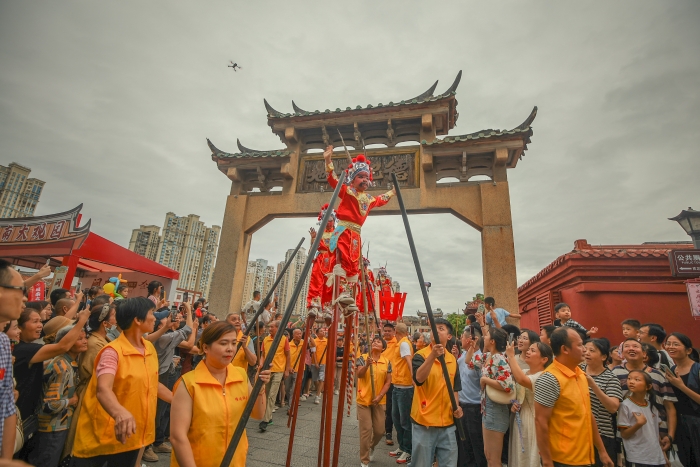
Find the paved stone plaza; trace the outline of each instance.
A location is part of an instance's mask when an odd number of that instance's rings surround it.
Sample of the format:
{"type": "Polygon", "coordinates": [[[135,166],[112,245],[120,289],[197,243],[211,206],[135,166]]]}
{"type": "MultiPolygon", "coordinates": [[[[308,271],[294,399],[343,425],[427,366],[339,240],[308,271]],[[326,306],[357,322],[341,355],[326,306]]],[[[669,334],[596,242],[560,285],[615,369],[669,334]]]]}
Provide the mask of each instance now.
{"type": "MultiPolygon", "coordinates": [[[[273,415],[273,424],[269,426],[266,433],[259,433],[258,427],[259,421],[250,420],[247,426],[247,431],[249,442],[249,450],[246,467],[284,466],[286,461],[288,438],[290,430],[286,427],[287,420],[286,409],[278,409],[273,415]]],[[[312,396],[306,402],[301,402],[298,416],[292,461],[291,466],[296,467],[317,467],[319,431],[320,427],[321,405],[314,405],[312,396]]],[[[343,427],[343,433],[338,467],[356,467],[360,466],[358,431],[354,402],[350,417],[345,416],[343,427]]],[[[374,461],[369,464],[373,467],[381,467],[398,466],[393,458],[388,455],[389,451],[395,449],[397,445],[388,447],[383,440],[377,445],[374,461]]],[[[150,465],[162,467],[169,466],[169,455],[159,454],[161,461],[150,465]]],[[[334,403],[334,421],[337,407],[334,403]]],[[[334,396],[336,404],[338,396],[334,396]]],[[[345,408],[347,414],[347,404],[345,408]]]]}

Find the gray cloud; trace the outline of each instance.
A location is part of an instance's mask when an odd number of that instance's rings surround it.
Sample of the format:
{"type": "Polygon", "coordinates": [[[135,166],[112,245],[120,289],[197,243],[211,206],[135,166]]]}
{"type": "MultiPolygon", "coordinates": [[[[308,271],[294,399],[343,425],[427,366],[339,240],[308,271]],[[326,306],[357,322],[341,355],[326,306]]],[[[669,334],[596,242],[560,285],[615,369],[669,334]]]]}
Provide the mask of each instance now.
{"type": "MultiPolygon", "coordinates": [[[[687,239],[679,227],[665,219],[698,202],[699,90],[700,7],[697,2],[620,1],[578,4],[559,2],[444,2],[439,5],[416,2],[356,2],[353,7],[325,2],[118,2],[0,2],[0,163],[15,161],[32,167],[33,175],[48,182],[37,214],[56,212],[85,202],[84,214],[93,219],[93,230],[124,246],[138,224],[161,224],[166,211],[199,214],[207,224],[221,224],[229,184],[210,159],[204,137],[209,137],[223,150],[234,150],[236,138],[254,149],[282,147],[266,125],[263,96],[280,110],[291,110],[291,98],[305,109],[324,109],[398,100],[416,95],[440,78],[439,90],[447,87],[459,69],[465,70],[458,94],[460,119],[452,134],[518,125],[534,105],[540,106],[532,143],[524,159],[509,173],[519,283],[523,282],[583,237],[596,244],[687,239]],[[224,66],[230,58],[245,67],[237,74],[224,66]]],[[[447,214],[410,217],[434,306],[453,311],[482,289],[479,233],[447,214]]],[[[374,263],[389,261],[389,271],[409,294],[408,311],[423,307],[400,218],[370,217],[364,229],[374,263]]],[[[277,261],[316,220],[286,219],[272,222],[254,235],[251,256],[277,261]]]]}

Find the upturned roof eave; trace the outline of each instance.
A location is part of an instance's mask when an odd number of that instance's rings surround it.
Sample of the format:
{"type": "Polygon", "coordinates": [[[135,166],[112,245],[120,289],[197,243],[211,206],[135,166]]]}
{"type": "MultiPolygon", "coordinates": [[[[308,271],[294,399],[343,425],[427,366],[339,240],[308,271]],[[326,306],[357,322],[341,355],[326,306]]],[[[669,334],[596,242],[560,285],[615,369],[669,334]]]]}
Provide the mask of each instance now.
{"type": "Polygon", "coordinates": [[[292,126],[298,129],[315,128],[323,124],[340,125],[350,125],[356,122],[360,123],[375,121],[384,121],[400,114],[401,119],[419,118],[426,113],[455,113],[449,120],[449,129],[453,129],[456,119],[456,99],[453,95],[439,100],[419,103],[394,106],[385,105],[381,107],[375,106],[358,109],[349,109],[338,111],[318,111],[303,115],[290,115],[282,117],[268,117],[268,125],[275,131],[282,131],[287,127],[292,126]]]}

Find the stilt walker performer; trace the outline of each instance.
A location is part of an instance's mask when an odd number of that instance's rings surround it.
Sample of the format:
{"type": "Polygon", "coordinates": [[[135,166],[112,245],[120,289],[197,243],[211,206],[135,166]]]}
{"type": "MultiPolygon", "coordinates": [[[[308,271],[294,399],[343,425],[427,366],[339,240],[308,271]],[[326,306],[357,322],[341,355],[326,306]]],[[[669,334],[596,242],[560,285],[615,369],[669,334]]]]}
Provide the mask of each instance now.
{"type": "MultiPolygon", "coordinates": [[[[333,254],[338,248],[340,261],[335,265],[333,271],[335,275],[343,278],[346,283],[345,296],[357,282],[359,275],[359,263],[361,252],[361,227],[372,209],[387,204],[395,194],[394,189],[376,197],[365,192],[372,184],[373,177],[370,163],[362,153],[352,160],[347,169],[347,186],[342,187],[339,196],[341,200],[336,212],[337,223],[334,231],[330,239],[330,250],[333,254]]],[[[333,188],[337,187],[338,179],[335,173],[332,160],[333,146],[328,146],[324,153],[328,183],[333,188]]],[[[354,303],[354,294],[349,294],[354,303]]]]}

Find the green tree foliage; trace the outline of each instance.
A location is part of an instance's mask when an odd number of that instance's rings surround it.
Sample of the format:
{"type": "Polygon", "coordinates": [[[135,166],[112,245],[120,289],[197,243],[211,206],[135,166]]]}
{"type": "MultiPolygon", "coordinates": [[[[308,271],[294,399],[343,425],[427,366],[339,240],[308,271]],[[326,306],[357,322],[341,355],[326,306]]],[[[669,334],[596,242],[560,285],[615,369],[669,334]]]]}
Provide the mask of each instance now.
{"type": "Polygon", "coordinates": [[[466,316],[461,313],[454,313],[446,315],[446,319],[450,322],[455,330],[455,338],[461,336],[466,324],[466,316]]]}

